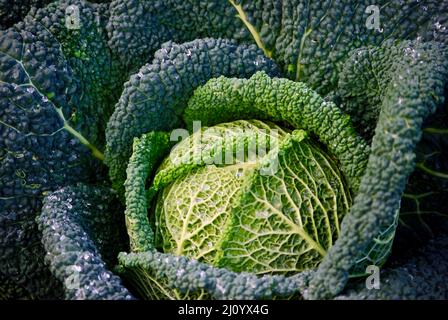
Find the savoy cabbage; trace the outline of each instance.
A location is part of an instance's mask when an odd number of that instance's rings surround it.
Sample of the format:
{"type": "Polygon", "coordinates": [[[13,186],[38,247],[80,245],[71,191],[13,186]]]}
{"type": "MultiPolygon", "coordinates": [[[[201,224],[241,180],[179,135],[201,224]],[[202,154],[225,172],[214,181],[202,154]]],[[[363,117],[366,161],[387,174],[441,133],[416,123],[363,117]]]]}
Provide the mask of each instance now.
{"type": "MultiPolygon", "coordinates": [[[[379,25],[371,27],[370,1],[320,1],[122,0],[104,1],[62,0],[58,1],[20,1],[12,5],[0,0],[0,298],[133,299],[130,289],[144,297],[195,298],[267,298],[278,297],[331,298],[345,290],[343,298],[441,298],[448,292],[442,271],[447,259],[431,242],[409,258],[400,260],[402,238],[421,229],[429,235],[438,229],[431,222],[435,216],[446,216],[448,188],[447,131],[448,35],[448,6],[443,0],[377,1],[379,25]],[[170,130],[177,128],[192,128],[192,122],[200,120],[208,129],[241,126],[277,128],[281,132],[279,172],[269,177],[250,169],[265,163],[277,148],[267,149],[265,157],[242,168],[199,164],[194,167],[170,165],[170,130]],[[389,283],[378,296],[367,295],[348,278],[363,275],[367,264],[382,265],[390,254],[389,264],[384,266],[389,283]],[[192,206],[194,219],[220,212],[215,225],[184,224],[185,233],[171,232],[179,225],[177,209],[192,206]],[[204,185],[203,179],[211,181],[205,193],[223,192],[222,198],[234,201],[221,213],[219,203],[192,197],[191,185],[204,185]],[[428,281],[411,266],[417,265],[428,275],[437,274],[436,289],[406,282],[411,275],[421,282],[428,281]],[[67,17],[74,12],[78,27],[67,26],[67,17]],[[441,267],[423,262],[430,257],[443,262],[441,267]],[[203,232],[196,238],[177,238],[195,232],[203,232]],[[273,234],[259,238],[264,226],[273,234]],[[78,278],[75,289],[70,282],[78,278]]],[[[243,145],[254,136],[242,136],[243,145]]],[[[439,237],[444,243],[446,228],[439,237]]]]}

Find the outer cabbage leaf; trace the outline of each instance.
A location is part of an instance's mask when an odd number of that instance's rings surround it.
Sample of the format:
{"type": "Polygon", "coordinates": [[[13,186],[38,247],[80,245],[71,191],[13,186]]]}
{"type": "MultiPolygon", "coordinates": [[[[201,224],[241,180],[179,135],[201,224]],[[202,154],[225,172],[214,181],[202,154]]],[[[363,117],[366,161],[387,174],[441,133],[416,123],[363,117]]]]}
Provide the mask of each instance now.
{"type": "Polygon", "coordinates": [[[245,300],[254,299],[290,298],[302,295],[305,291],[312,273],[305,272],[289,277],[276,275],[272,276],[268,275],[260,277],[250,273],[242,273],[232,272],[226,269],[213,267],[195,260],[158,252],[153,249],[142,253],[120,253],[118,257],[120,265],[121,274],[137,289],[143,298],[150,299],[204,299],[204,298],[245,300]]]}
{"type": "MultiPolygon", "coordinates": [[[[110,54],[106,47],[105,34],[100,31],[101,24],[95,20],[97,13],[92,5],[79,1],[63,1],[33,12],[20,23],[0,33],[0,184],[0,278],[6,278],[17,286],[20,292],[28,292],[29,298],[58,297],[61,292],[61,286],[55,279],[51,279],[48,271],[43,262],[44,253],[34,218],[41,208],[43,195],[47,192],[78,181],[93,182],[104,177],[104,170],[94,157],[103,158],[99,149],[104,138],[103,130],[110,107],[104,93],[111,88],[109,84],[119,80],[116,76],[110,54]],[[84,29],[76,30],[67,29],[65,23],[65,9],[70,4],[77,4],[81,11],[81,22],[84,29]]],[[[4,289],[10,292],[15,289],[4,289]]]]}
{"type": "Polygon", "coordinates": [[[448,52],[445,46],[435,42],[421,43],[417,41],[406,41],[395,43],[391,41],[378,48],[360,49],[361,55],[370,54],[373,60],[363,59],[361,67],[351,66],[358,71],[356,77],[351,77],[353,84],[358,78],[358,85],[376,81],[367,75],[372,75],[370,66],[384,59],[389,61],[385,66],[386,70],[393,70],[387,83],[381,86],[381,101],[378,121],[372,141],[369,161],[351,210],[342,223],[340,238],[330,250],[310,284],[309,298],[327,298],[335,295],[343,289],[347,281],[348,273],[358,259],[359,252],[370,252],[372,242],[381,243],[383,239],[378,234],[386,238],[391,238],[387,231],[396,222],[401,198],[405,189],[408,178],[414,169],[416,160],[416,147],[421,138],[422,133],[421,129],[425,119],[443,105],[445,88],[448,81],[448,52]],[[376,56],[372,51],[388,52],[376,56]]]}
{"type": "Polygon", "coordinates": [[[354,49],[367,46],[381,46],[387,39],[433,41],[448,43],[448,3],[444,1],[423,0],[399,1],[380,0],[373,3],[369,0],[353,1],[349,0],[319,1],[291,0],[278,1],[250,0],[230,0],[229,3],[240,7],[234,11],[246,25],[250,24],[253,30],[251,34],[254,41],[262,44],[269,56],[275,60],[288,78],[305,82],[320,94],[325,95],[337,89],[339,76],[346,60],[354,49]],[[378,21],[378,29],[374,23],[378,21]]]}
{"type": "Polygon", "coordinates": [[[188,1],[168,0],[113,0],[110,6],[110,17],[107,26],[110,47],[122,60],[129,70],[135,72],[143,65],[151,61],[152,54],[161,47],[164,42],[171,41],[178,43],[186,42],[205,37],[222,38],[250,41],[249,34],[240,20],[235,18],[233,9],[226,1],[218,0],[192,0],[188,1]]]}
{"type": "Polygon", "coordinates": [[[66,130],[72,103],[76,96],[76,83],[73,79],[72,72],[61,52],[59,45],[40,24],[24,24],[3,32],[0,36],[1,59],[0,84],[1,99],[0,118],[0,178],[0,202],[1,214],[0,259],[2,276],[26,290],[34,297],[52,296],[51,291],[58,287],[54,280],[48,280],[49,274],[42,261],[43,252],[34,220],[35,214],[40,210],[42,193],[64,184],[81,180],[88,181],[93,178],[91,168],[96,168],[87,150],[79,141],[66,130]]]}
{"type": "Polygon", "coordinates": [[[42,242],[47,253],[46,259],[54,276],[63,283],[65,299],[92,299],[96,300],[105,299],[132,299],[132,295],[122,284],[120,278],[109,271],[116,263],[118,252],[127,249],[123,214],[123,209],[112,190],[102,187],[95,187],[79,184],[75,186],[61,188],[44,198],[42,212],[37,219],[39,230],[43,233],[42,242]]]}
{"type": "Polygon", "coordinates": [[[63,54],[71,68],[78,85],[78,100],[72,107],[70,119],[75,129],[79,131],[94,145],[103,152],[104,148],[106,124],[111,115],[122,90],[122,86],[126,78],[127,74],[116,56],[108,46],[108,40],[103,19],[105,19],[103,9],[83,0],[62,0],[54,2],[42,9],[31,12],[25,19],[31,23],[39,23],[54,36],[55,40],[60,43],[63,54]],[[73,15],[76,25],[70,28],[66,26],[70,20],[68,8],[75,8],[79,13],[79,21],[76,21],[77,15],[73,15]]]}

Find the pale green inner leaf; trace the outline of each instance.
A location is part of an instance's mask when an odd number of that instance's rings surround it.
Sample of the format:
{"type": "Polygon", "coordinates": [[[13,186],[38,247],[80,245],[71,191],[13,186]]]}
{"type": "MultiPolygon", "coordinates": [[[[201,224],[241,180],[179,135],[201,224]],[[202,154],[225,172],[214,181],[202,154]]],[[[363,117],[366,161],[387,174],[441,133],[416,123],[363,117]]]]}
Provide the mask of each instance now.
{"type": "Polygon", "coordinates": [[[351,205],[350,193],[336,162],[301,129],[290,133],[283,130],[273,133],[277,126],[257,121],[236,121],[198,131],[180,143],[161,166],[154,180],[153,190],[159,190],[155,211],[156,231],[156,244],[166,252],[187,256],[215,265],[237,271],[248,271],[260,274],[290,274],[313,268],[320,262],[339,234],[340,221],[351,205]],[[265,143],[270,140],[264,153],[259,153],[254,157],[237,157],[238,149],[248,150],[251,145],[265,143]],[[232,149],[232,162],[213,163],[217,153],[222,160],[221,153],[232,149]]]}
{"type": "Polygon", "coordinates": [[[231,215],[231,221],[226,229],[226,234],[220,249],[217,265],[236,271],[249,271],[260,274],[269,273],[289,274],[313,268],[320,262],[339,234],[339,225],[343,216],[349,209],[351,201],[348,189],[335,163],[314,143],[309,139],[299,135],[300,131],[295,131],[280,144],[279,151],[272,150],[263,161],[268,162],[278,161],[278,167],[274,175],[261,175],[257,169],[240,194],[241,196],[231,215]]]}

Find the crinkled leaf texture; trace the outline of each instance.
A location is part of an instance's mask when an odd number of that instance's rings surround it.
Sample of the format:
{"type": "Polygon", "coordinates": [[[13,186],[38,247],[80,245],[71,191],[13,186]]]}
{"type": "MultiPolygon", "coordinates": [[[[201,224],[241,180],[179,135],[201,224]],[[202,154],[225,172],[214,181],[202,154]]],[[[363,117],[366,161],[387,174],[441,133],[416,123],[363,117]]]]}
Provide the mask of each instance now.
{"type": "Polygon", "coordinates": [[[130,71],[136,72],[140,67],[150,61],[149,57],[167,41],[173,41],[177,43],[192,41],[196,39],[208,37],[250,41],[250,36],[241,21],[235,17],[233,8],[227,1],[217,0],[191,0],[187,1],[171,0],[115,0],[110,3],[109,11],[111,16],[107,23],[107,28],[109,40],[109,45],[117,54],[130,71]]]}
{"type": "MultiPolygon", "coordinates": [[[[114,81],[110,71],[110,56],[104,46],[106,42],[96,31],[98,26],[93,22],[85,25],[87,34],[73,34],[59,23],[69,2],[62,2],[58,5],[52,5],[28,17],[22,22],[0,33],[0,190],[0,278],[7,278],[31,298],[54,298],[60,296],[60,284],[49,273],[43,262],[44,253],[34,219],[41,208],[43,193],[77,182],[95,182],[102,171],[87,147],[91,148],[98,157],[101,153],[88,140],[100,142],[98,128],[105,125],[103,104],[92,106],[83,103],[92,97],[90,89],[98,89],[103,83],[87,88],[80,86],[79,80],[92,84],[99,74],[114,81]],[[96,51],[86,54],[98,55],[95,68],[84,68],[88,61],[73,56],[72,50],[88,38],[88,29],[96,35],[96,51]],[[74,112],[78,114],[85,112],[89,120],[79,116],[80,121],[75,121],[74,112]]],[[[93,19],[96,13],[93,6],[78,2],[86,16],[93,19]]]]}
{"type": "Polygon", "coordinates": [[[96,187],[79,184],[74,186],[65,187],[49,194],[43,201],[42,213],[37,219],[39,229],[42,233],[42,242],[47,253],[46,257],[53,275],[63,283],[65,299],[87,299],[92,300],[133,299],[132,295],[123,285],[119,277],[110,271],[115,265],[118,252],[127,249],[126,242],[126,233],[124,225],[123,209],[113,191],[104,187],[96,187]]]}
{"type": "MultiPolygon", "coordinates": [[[[263,0],[240,0],[234,2],[240,4],[245,18],[236,10],[241,19],[253,26],[252,36],[254,40],[258,38],[274,60],[278,63],[286,77],[306,83],[320,94],[325,95],[337,90],[339,78],[345,62],[355,49],[370,46],[380,47],[386,40],[406,40],[435,41],[448,44],[448,3],[444,1],[422,0],[397,1],[379,0],[374,3],[370,0],[349,1],[341,0],[312,1],[300,0],[267,1],[263,0]],[[375,21],[379,22],[379,29],[371,25],[373,16],[372,5],[378,6],[379,16],[375,21]]],[[[362,87],[365,81],[353,85],[355,91],[362,87]]],[[[369,90],[365,94],[370,96],[375,93],[369,90]]],[[[367,107],[365,112],[371,112],[367,107]]]]}
{"type": "Polygon", "coordinates": [[[425,120],[439,108],[444,105],[445,92],[448,81],[448,50],[443,44],[435,42],[404,41],[400,42],[387,41],[381,47],[360,49],[353,53],[353,59],[348,60],[347,64],[356,68],[356,55],[370,54],[371,59],[363,59],[363,64],[354,77],[358,77],[358,84],[373,81],[377,78],[368,77],[373,73],[370,65],[383,61],[387,61],[382,72],[389,73],[388,80],[381,86],[378,121],[372,141],[368,164],[359,189],[350,212],[343,221],[340,238],[330,250],[310,284],[309,298],[328,298],[334,296],[343,289],[347,281],[349,271],[357,260],[358,253],[371,251],[370,243],[381,244],[392,236],[386,231],[396,222],[402,196],[409,177],[414,170],[416,157],[416,147],[422,136],[422,126],[425,120]],[[375,52],[382,52],[376,56],[375,52]]]}
{"type": "Polygon", "coordinates": [[[251,273],[241,272],[232,272],[227,269],[213,267],[208,264],[201,263],[196,260],[184,257],[161,253],[154,250],[150,250],[140,253],[120,253],[118,257],[122,273],[140,293],[143,298],[150,299],[236,299],[240,300],[257,299],[288,298],[298,297],[307,287],[311,272],[305,272],[289,277],[273,275],[258,276],[251,273]]]}
{"type": "MultiPolygon", "coordinates": [[[[43,266],[42,259],[44,253],[34,219],[42,205],[42,194],[79,181],[94,182],[98,168],[85,147],[63,127],[68,124],[89,139],[102,143],[104,123],[113,108],[111,91],[119,88],[126,74],[122,74],[117,57],[126,58],[136,64],[123,68],[127,71],[149,60],[152,52],[168,39],[182,41],[213,35],[245,40],[258,37],[288,78],[304,81],[312,88],[334,100],[351,115],[357,130],[369,139],[374,136],[369,169],[354,211],[353,229],[323,264],[319,279],[312,285],[310,297],[331,297],[343,288],[357,252],[370,250],[367,244],[383,233],[385,239],[390,238],[386,231],[393,224],[407,177],[413,169],[414,148],[420,137],[419,129],[427,116],[443,103],[446,81],[446,50],[428,40],[447,44],[447,1],[378,1],[381,17],[381,29],[364,28],[369,13],[364,10],[372,3],[368,0],[358,1],[355,7],[351,1],[239,1],[248,20],[243,23],[231,13],[232,5],[221,0],[169,1],[114,0],[111,5],[93,6],[81,0],[59,1],[38,13],[34,9],[30,18],[1,33],[0,40],[0,137],[0,267],[1,294],[6,296],[55,297],[60,295],[61,287],[43,266]],[[74,3],[81,7],[82,32],[67,31],[63,23],[66,5],[74,3]],[[244,28],[248,21],[256,32],[251,34],[244,28]],[[402,45],[392,44],[386,39],[403,41],[402,45]],[[211,11],[213,17],[210,22],[204,14],[211,11]],[[128,29],[130,19],[139,23],[128,29]],[[355,58],[359,51],[364,60],[355,58]],[[403,39],[417,39],[412,44],[403,39]],[[173,25],[171,17],[178,18],[173,25]]],[[[173,64],[184,81],[179,95],[176,74],[166,65],[171,44],[158,54],[161,58],[149,81],[126,91],[126,97],[146,98],[136,93],[140,89],[154,97],[155,104],[145,103],[147,113],[179,102],[178,112],[182,109],[191,94],[188,83],[200,84],[221,73],[209,71],[233,61],[233,75],[248,76],[257,69],[273,70],[264,64],[265,57],[242,50],[240,55],[227,51],[217,60],[213,54],[208,64],[208,50],[213,51],[214,45],[203,46],[198,55],[190,55],[194,50],[185,50],[183,58],[196,59],[189,64],[173,64]],[[195,79],[194,72],[206,76],[195,79]]],[[[446,208],[446,185],[442,174],[447,172],[443,152],[447,140],[429,127],[417,148],[417,168],[410,178],[403,204],[403,211],[412,213],[439,212],[446,208]]],[[[147,123],[124,121],[112,140],[120,141],[123,133],[126,153],[119,147],[110,151],[110,159],[117,150],[119,184],[124,182],[126,166],[133,138],[154,129],[147,123]],[[121,128],[139,128],[129,135],[121,128]]],[[[118,122],[131,114],[138,120],[146,115],[138,107],[120,108],[121,115],[114,118],[118,122]]],[[[23,15],[24,11],[7,3],[8,13],[23,15]]],[[[154,116],[149,122],[158,124],[168,119],[154,116]]],[[[21,1],[27,12],[29,3],[42,4],[43,1],[21,1]]],[[[8,15],[8,25],[18,18],[8,15]]],[[[440,128],[446,131],[446,121],[440,128]]]]}

